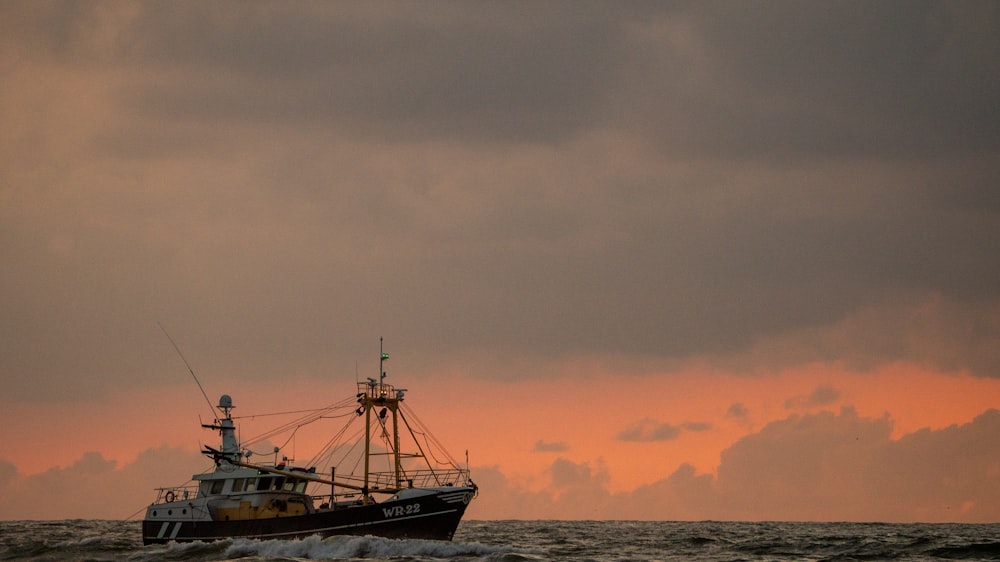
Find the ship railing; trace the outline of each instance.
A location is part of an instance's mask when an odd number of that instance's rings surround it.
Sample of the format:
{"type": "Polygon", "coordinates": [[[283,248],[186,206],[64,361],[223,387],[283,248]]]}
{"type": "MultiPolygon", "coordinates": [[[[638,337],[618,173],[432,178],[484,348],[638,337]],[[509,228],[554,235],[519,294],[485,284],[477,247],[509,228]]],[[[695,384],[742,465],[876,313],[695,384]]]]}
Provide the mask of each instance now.
{"type": "Polygon", "coordinates": [[[198,489],[198,485],[191,485],[187,486],[183,486],[156,488],[157,496],[154,502],[156,504],[193,499],[197,497],[198,489]]]}
{"type": "Polygon", "coordinates": [[[358,394],[363,395],[369,398],[376,399],[382,398],[389,399],[395,399],[397,395],[393,385],[384,383],[378,383],[358,382],[358,394]]]}
{"type": "MultiPolygon", "coordinates": [[[[401,481],[398,485],[403,488],[421,488],[428,487],[461,486],[468,485],[470,471],[463,469],[431,470],[408,470],[401,477],[401,481]]],[[[370,487],[373,491],[380,489],[393,489],[397,487],[396,476],[394,472],[376,472],[371,474],[370,487]]]]}

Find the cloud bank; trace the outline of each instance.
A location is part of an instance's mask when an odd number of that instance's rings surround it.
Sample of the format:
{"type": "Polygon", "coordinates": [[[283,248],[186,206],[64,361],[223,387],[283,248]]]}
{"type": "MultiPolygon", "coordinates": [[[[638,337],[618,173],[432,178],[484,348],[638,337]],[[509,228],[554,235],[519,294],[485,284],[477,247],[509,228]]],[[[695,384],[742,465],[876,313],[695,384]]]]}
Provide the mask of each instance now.
{"type": "Polygon", "coordinates": [[[624,492],[611,493],[607,486],[608,474],[601,462],[575,462],[562,458],[552,463],[550,485],[533,491],[511,481],[497,468],[476,469],[476,479],[482,486],[481,498],[471,507],[470,517],[526,519],[540,518],[688,520],[752,520],[930,522],[993,522],[1000,519],[1000,491],[995,484],[1000,473],[1000,411],[988,410],[969,423],[936,430],[922,430],[891,440],[891,418],[862,418],[850,407],[839,411],[789,417],[772,423],[725,449],[715,475],[697,473],[691,465],[684,464],[659,481],[624,492]]]}

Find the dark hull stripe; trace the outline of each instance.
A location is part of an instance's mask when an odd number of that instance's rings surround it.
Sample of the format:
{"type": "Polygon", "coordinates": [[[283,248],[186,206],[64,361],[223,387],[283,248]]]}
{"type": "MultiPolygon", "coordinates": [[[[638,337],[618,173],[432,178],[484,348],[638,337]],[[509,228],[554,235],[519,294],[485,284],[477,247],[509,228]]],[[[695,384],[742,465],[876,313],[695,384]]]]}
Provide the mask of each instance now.
{"type": "Polygon", "coordinates": [[[275,539],[303,538],[315,534],[326,536],[349,534],[369,534],[389,537],[446,540],[451,539],[465,510],[466,504],[437,496],[387,502],[364,507],[354,507],[305,515],[253,520],[235,521],[147,520],[143,522],[143,544],[163,543],[173,540],[178,542],[209,541],[232,538],[275,539]],[[405,508],[415,509],[411,514],[392,515],[405,508]]]}

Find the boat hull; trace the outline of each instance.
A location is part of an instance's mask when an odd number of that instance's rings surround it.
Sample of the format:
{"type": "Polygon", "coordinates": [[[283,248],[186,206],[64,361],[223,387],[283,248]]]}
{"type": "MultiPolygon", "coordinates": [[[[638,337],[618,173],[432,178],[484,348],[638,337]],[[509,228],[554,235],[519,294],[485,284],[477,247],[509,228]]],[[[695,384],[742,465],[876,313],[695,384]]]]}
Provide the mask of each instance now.
{"type": "Polygon", "coordinates": [[[285,540],[317,535],[325,537],[339,535],[371,535],[392,538],[451,540],[468,504],[475,492],[473,488],[457,487],[452,490],[435,494],[388,501],[370,505],[318,511],[302,515],[259,519],[216,521],[185,519],[147,519],[143,521],[142,532],[144,545],[171,542],[212,541],[225,539],[244,538],[266,540],[285,540]]]}

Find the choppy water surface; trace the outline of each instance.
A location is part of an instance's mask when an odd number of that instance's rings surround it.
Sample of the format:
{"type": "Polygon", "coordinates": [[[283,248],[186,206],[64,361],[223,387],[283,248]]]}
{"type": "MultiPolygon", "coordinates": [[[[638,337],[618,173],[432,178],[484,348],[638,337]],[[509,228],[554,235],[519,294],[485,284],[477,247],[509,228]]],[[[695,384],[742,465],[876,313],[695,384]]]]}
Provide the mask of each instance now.
{"type": "Polygon", "coordinates": [[[192,560],[197,561],[230,560],[259,561],[345,559],[420,561],[462,560],[513,561],[564,560],[693,560],[720,561],[749,560],[1000,560],[1000,525],[807,523],[649,522],[611,521],[463,521],[453,542],[394,540],[371,537],[339,537],[284,541],[227,540],[219,542],[141,546],[138,521],[46,521],[0,522],[0,560],[192,560]]]}

